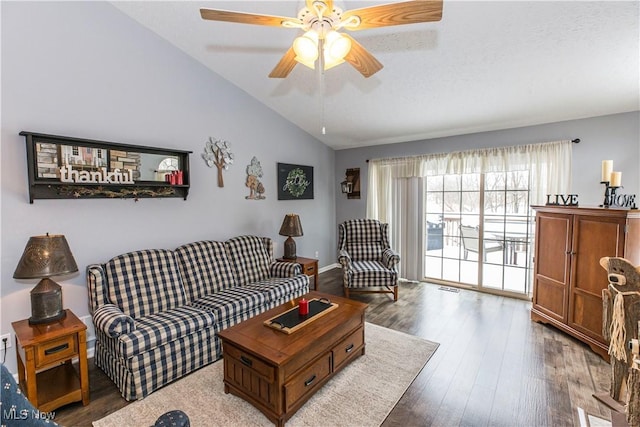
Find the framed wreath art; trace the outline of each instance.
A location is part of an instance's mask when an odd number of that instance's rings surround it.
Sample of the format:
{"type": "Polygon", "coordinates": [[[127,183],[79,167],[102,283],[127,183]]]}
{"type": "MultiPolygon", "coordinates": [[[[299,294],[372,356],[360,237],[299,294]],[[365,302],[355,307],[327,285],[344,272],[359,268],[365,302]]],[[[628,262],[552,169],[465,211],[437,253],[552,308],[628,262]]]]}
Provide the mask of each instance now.
{"type": "Polygon", "coordinates": [[[314,199],[313,184],[313,166],[296,165],[292,164],[278,163],[277,168],[278,196],[278,200],[287,200],[310,199],[314,199]]]}

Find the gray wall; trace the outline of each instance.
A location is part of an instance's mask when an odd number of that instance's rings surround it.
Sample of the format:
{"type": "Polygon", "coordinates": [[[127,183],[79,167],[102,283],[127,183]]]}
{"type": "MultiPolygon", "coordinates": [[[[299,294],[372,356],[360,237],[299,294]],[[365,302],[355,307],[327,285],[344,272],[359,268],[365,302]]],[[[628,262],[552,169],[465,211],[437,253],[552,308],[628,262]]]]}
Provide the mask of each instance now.
{"type": "MultiPolygon", "coordinates": [[[[305,236],[296,239],[299,254],[312,257],[319,251],[320,267],[334,262],[335,240],[326,232],[335,228],[333,151],[140,25],[109,4],[100,2],[1,2],[2,12],[1,234],[1,334],[12,332],[10,322],[30,317],[29,291],[38,281],[11,278],[29,237],[47,232],[65,234],[81,271],[76,274],[55,278],[63,287],[63,303],[81,317],[88,314],[84,269],[88,263],[103,262],[120,253],[147,248],[174,248],[181,244],[202,239],[226,239],[243,233],[273,237],[277,255],[282,255],[284,238],[277,234],[285,213],[294,212],[300,214],[305,236]],[[117,142],[191,150],[191,190],[188,200],[174,199],[109,200],[36,200],[33,205],[28,203],[25,139],[17,134],[22,130],[117,142]],[[295,163],[314,166],[315,200],[277,201],[276,162],[295,163]],[[231,141],[235,162],[225,174],[225,188],[217,188],[216,170],[207,167],[200,156],[209,135],[231,141]],[[263,166],[267,200],[246,201],[246,167],[255,155],[263,166]]],[[[7,367],[16,372],[14,348],[7,353],[7,367]]]]}
{"type": "Polygon", "coordinates": [[[338,223],[348,219],[366,217],[366,203],[368,166],[365,160],[378,158],[397,157],[465,150],[484,147],[510,146],[569,139],[580,138],[581,142],[573,147],[572,192],[579,195],[580,206],[596,206],[603,201],[604,187],[600,184],[601,160],[613,159],[615,171],[622,171],[622,193],[640,195],[640,111],[626,113],[490,132],[479,133],[396,144],[390,144],[356,149],[340,150],[335,152],[335,173],[334,180],[339,183],[344,180],[346,169],[359,167],[361,175],[361,199],[348,199],[336,188],[336,219],[338,223]]]}

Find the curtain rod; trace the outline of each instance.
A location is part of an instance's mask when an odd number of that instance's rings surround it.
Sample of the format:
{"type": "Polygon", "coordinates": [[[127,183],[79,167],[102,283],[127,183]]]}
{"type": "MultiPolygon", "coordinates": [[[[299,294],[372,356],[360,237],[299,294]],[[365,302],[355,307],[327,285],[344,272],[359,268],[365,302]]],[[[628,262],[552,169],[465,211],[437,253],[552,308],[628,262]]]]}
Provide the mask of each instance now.
{"type": "MultiPolygon", "coordinates": [[[[571,140],[572,143],[577,144],[581,142],[581,139],[580,138],[576,138],[571,140]]],[[[366,163],[369,163],[369,159],[365,159],[366,163]]]]}

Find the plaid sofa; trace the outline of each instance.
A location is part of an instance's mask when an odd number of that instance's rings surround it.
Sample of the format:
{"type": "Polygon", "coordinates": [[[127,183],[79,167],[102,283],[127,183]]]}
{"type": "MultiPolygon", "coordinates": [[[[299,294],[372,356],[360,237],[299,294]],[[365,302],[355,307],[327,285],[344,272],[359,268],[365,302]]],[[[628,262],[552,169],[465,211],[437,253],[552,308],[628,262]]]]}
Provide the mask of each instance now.
{"type": "Polygon", "coordinates": [[[87,280],[89,292],[89,305],[96,331],[95,362],[118,386],[123,397],[128,400],[141,399],[157,389],[197,369],[221,358],[222,351],[217,332],[308,292],[309,280],[298,264],[274,261],[272,240],[265,237],[241,236],[223,242],[203,241],[186,244],[172,251],[160,249],[136,251],[120,255],[103,264],[95,264],[87,266],[87,280]]]}
{"type": "Polygon", "coordinates": [[[400,256],[390,248],[388,233],[388,224],[372,219],[352,219],[339,224],[339,262],[342,266],[345,294],[348,298],[350,292],[363,292],[368,293],[377,292],[393,294],[395,302],[398,298],[398,275],[397,266],[400,260],[400,256]],[[379,290],[370,290],[371,286],[379,290]]]}

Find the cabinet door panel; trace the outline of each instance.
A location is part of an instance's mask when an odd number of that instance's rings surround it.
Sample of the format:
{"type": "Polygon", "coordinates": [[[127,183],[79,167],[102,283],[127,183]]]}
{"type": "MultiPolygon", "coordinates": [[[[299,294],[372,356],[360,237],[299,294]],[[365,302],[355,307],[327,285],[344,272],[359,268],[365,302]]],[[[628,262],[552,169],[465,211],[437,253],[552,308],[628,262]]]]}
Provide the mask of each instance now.
{"type": "Polygon", "coordinates": [[[578,330],[596,339],[600,340],[604,343],[605,341],[602,334],[602,297],[598,298],[588,294],[574,292],[572,295],[572,301],[570,301],[571,311],[571,316],[572,320],[569,325],[578,330]]]}
{"type": "Polygon", "coordinates": [[[570,215],[558,214],[539,213],[536,218],[536,243],[534,277],[535,282],[533,300],[533,304],[537,309],[558,320],[564,322],[568,321],[568,305],[567,301],[568,291],[569,258],[572,224],[570,215]]]}
{"type": "Polygon", "coordinates": [[[607,272],[598,264],[601,258],[607,256],[611,257],[623,256],[625,219],[575,215],[573,227],[572,266],[569,306],[569,325],[605,343],[602,333],[602,306],[601,291],[608,286],[607,272]]]}
{"type": "Polygon", "coordinates": [[[616,218],[600,218],[576,216],[574,221],[573,266],[573,279],[572,283],[575,289],[579,289],[601,297],[601,290],[607,286],[608,282],[607,273],[599,264],[601,258],[607,256],[612,257],[623,256],[624,244],[624,221],[616,218]]]}
{"type": "Polygon", "coordinates": [[[534,306],[539,310],[551,317],[556,319],[559,321],[566,323],[568,318],[568,305],[566,301],[567,291],[567,287],[564,285],[541,277],[536,279],[536,291],[534,295],[534,306]]]}
{"type": "Polygon", "coordinates": [[[568,264],[571,239],[571,216],[567,215],[560,215],[547,214],[538,216],[536,225],[537,229],[536,235],[539,240],[536,247],[535,260],[535,267],[536,275],[541,275],[560,284],[567,284],[569,271],[568,264]]]}

